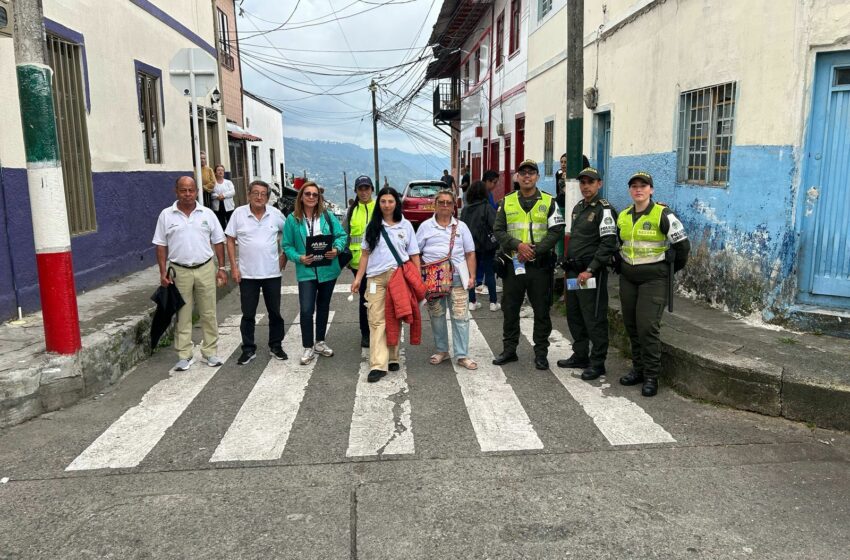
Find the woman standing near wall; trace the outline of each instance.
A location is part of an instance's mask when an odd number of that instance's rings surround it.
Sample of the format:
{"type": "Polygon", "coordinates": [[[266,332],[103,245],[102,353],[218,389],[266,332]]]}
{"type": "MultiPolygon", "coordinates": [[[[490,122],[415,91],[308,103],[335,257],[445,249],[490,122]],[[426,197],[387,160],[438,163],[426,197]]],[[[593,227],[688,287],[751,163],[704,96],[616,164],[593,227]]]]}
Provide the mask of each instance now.
{"type": "Polygon", "coordinates": [[[288,259],[296,263],[300,312],[300,323],[303,351],[300,362],[305,365],[311,362],[317,353],[327,357],[333,356],[334,351],[325,343],[331,298],[340,269],[337,255],[346,248],[347,236],[334,215],[325,210],[325,202],[317,184],[309,180],[300,189],[295,200],[294,211],[288,216],[283,228],[282,247],[288,259]],[[332,247],[320,259],[307,251],[307,238],[319,235],[333,236],[332,247]],[[323,261],[328,264],[319,265],[323,261]]]}
{"type": "MultiPolygon", "coordinates": [[[[497,300],[497,292],[496,279],[493,265],[498,243],[493,235],[493,227],[496,216],[496,210],[489,204],[487,190],[482,181],[474,181],[466,193],[466,203],[461,212],[461,219],[471,233],[475,246],[476,269],[483,274],[483,282],[489,293],[490,311],[499,311],[501,307],[497,300]]],[[[468,294],[470,310],[480,308],[475,289],[469,289],[468,294]]]]}
{"type": "Polygon", "coordinates": [[[233,199],[236,193],[235,188],[232,182],[224,177],[225,169],[223,165],[220,164],[215,166],[215,183],[211,194],[212,200],[212,209],[215,213],[223,229],[226,227],[235,207],[233,199]]]}
{"type": "Polygon", "coordinates": [[[385,302],[388,282],[401,263],[412,262],[418,270],[420,265],[419,248],[412,224],[402,216],[401,200],[397,191],[390,187],[384,187],[378,193],[378,211],[374,211],[367,226],[362,246],[360,265],[351,287],[352,294],[358,294],[361,282],[368,282],[366,294],[370,332],[370,371],[367,377],[368,382],[376,382],[388,372],[400,370],[398,345],[387,346],[385,302]],[[388,244],[392,242],[392,249],[388,244]]]}
{"type": "Polygon", "coordinates": [[[642,394],[650,398],[657,393],[657,379],[661,369],[660,324],[674,272],[682,269],[687,262],[690,246],[684,227],[669,208],[652,200],[654,189],[652,176],[645,172],[637,172],[629,180],[629,193],[634,203],[618,215],[617,223],[621,244],[620,257],[622,261],[619,289],[624,325],[630,338],[633,367],[628,374],[620,378],[620,383],[628,386],[643,383],[642,394]]]}

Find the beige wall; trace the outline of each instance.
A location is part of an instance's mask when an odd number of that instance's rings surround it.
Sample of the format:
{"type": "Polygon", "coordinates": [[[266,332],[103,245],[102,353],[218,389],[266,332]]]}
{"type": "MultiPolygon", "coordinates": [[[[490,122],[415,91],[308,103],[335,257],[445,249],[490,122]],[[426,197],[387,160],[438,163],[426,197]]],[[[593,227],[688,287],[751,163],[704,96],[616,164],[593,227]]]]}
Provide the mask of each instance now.
{"type": "MultiPolygon", "coordinates": [[[[184,170],[192,167],[188,101],[171,85],[168,73],[170,60],[179,49],[196,46],[189,40],[130,2],[103,2],[92,0],[44,0],[45,17],[84,35],[90,92],[91,108],[87,121],[93,171],[164,170],[184,170]],[[165,124],[161,126],[162,164],[148,164],[144,162],[143,142],[138,112],[134,59],[162,70],[165,124]]],[[[17,97],[13,45],[10,40],[0,40],[0,81],[4,102],[0,104],[0,160],[4,167],[25,167],[17,97]]],[[[176,3],[159,1],[155,3],[211,45],[213,41],[212,9],[209,0],[193,0],[176,3]]]]}

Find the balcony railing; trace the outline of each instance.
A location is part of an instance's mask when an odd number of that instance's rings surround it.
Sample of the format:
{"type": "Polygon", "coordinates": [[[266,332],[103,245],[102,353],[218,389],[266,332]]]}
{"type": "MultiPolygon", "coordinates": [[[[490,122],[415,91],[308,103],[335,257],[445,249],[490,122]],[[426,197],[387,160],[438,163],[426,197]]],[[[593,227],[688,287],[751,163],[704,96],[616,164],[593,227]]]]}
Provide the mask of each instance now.
{"type": "Polygon", "coordinates": [[[451,83],[442,83],[438,84],[434,91],[433,98],[433,111],[435,120],[448,122],[457,118],[460,116],[461,101],[460,92],[460,82],[453,79],[451,83]]]}
{"type": "Polygon", "coordinates": [[[233,71],[235,66],[234,63],[234,58],[232,54],[223,51],[219,51],[219,61],[222,66],[227,69],[233,71]]]}

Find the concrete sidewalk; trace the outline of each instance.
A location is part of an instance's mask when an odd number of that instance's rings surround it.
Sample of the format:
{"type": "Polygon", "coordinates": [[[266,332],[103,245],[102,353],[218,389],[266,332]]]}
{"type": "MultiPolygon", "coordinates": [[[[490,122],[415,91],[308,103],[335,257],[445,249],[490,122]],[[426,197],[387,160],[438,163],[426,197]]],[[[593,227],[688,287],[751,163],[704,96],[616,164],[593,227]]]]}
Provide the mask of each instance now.
{"type": "MultiPolygon", "coordinates": [[[[78,306],[83,349],[73,357],[46,353],[41,312],[25,316],[23,322],[12,321],[0,325],[0,427],[13,425],[47,412],[68,406],[116,382],[134,366],[149,356],[150,326],[155,304],[149,299],[159,285],[158,267],[154,266],[78,296],[78,306]]],[[[227,294],[234,286],[230,283],[218,291],[219,299],[227,294]]]]}
{"type": "MultiPolygon", "coordinates": [[[[674,313],[664,312],[661,336],[663,345],[662,378],[667,385],[688,396],[737,408],[814,424],[821,427],[850,430],[850,339],[799,333],[768,325],[757,325],[701,303],[677,295],[674,300],[674,313]]],[[[616,276],[610,284],[610,329],[612,343],[626,350],[630,347],[622,322],[616,276]]]]}

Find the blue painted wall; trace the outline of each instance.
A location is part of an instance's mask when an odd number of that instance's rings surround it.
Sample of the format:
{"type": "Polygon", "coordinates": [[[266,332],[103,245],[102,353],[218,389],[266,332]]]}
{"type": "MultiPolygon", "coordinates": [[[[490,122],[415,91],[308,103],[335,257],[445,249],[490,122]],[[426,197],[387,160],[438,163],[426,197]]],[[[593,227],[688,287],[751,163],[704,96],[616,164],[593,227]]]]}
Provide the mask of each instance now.
{"type": "MultiPolygon", "coordinates": [[[[77,292],[85,291],[155,264],[155,252],[151,242],[157,216],[161,210],[175,200],[174,183],[177,177],[193,172],[110,172],[92,173],[98,231],[72,238],[72,251],[77,292]]],[[[16,302],[12,272],[13,268],[21,304],[25,312],[40,309],[40,302],[26,171],[22,169],[3,168],[0,187],[3,191],[0,197],[0,220],[5,219],[2,231],[3,241],[0,245],[0,318],[8,318],[16,314],[16,302]]]]}
{"type": "Polygon", "coordinates": [[[767,320],[785,316],[794,300],[797,244],[793,223],[795,196],[794,178],[797,162],[793,146],[734,146],[732,150],[730,182],[723,188],[676,184],[676,154],[672,152],[630,156],[612,157],[605,183],[606,196],[619,211],[631,204],[627,186],[628,176],[639,170],[649,171],[653,175],[655,186],[654,199],[669,205],[685,225],[692,244],[691,259],[687,268],[678,277],[680,286],[711,302],[725,305],[732,311],[748,314],[759,310],[767,320]]]}

